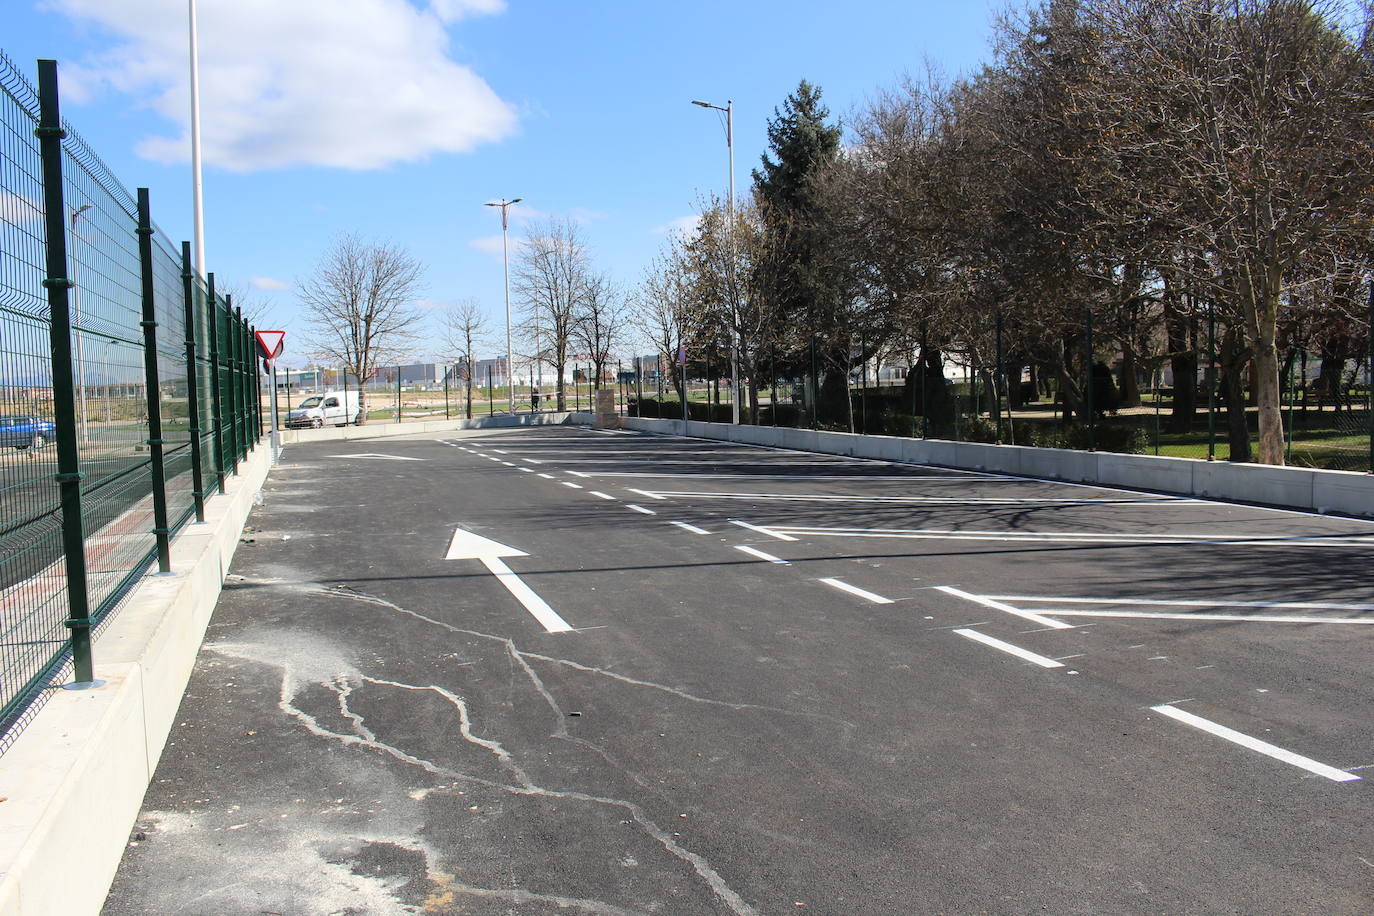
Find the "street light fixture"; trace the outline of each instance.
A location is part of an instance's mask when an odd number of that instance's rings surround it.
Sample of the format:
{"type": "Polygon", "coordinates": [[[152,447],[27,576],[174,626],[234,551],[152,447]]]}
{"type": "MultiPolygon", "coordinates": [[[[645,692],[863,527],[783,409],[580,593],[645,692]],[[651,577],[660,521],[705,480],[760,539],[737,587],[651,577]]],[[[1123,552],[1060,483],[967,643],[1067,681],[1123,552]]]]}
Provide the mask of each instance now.
{"type": "Polygon", "coordinates": [[[498,202],[487,202],[485,206],[501,208],[503,239],[503,263],[507,341],[507,377],[510,414],[515,415],[514,383],[512,370],[513,364],[509,277],[508,238],[508,208],[523,200],[519,198],[509,200],[503,198],[498,202]]]}
{"type": "Polygon", "coordinates": [[[732,423],[740,424],[740,381],[738,375],[738,362],[739,344],[737,331],[738,319],[735,301],[737,297],[734,201],[733,108],[732,100],[727,100],[727,105],[723,107],[703,101],[693,100],[693,105],[722,112],[726,114],[726,135],[729,173],[727,207],[727,238],[729,243],[730,299],[729,307],[731,312],[730,331],[731,338],[730,343],[731,373],[733,393],[731,400],[732,406],[732,423]]]}

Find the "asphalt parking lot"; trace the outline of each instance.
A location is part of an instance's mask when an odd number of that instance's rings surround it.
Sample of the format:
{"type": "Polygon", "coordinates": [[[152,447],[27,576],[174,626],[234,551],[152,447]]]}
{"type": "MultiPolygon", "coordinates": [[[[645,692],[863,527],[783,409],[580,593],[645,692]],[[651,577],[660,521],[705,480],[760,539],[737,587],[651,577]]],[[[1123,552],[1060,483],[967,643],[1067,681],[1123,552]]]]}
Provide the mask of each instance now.
{"type": "Polygon", "coordinates": [[[290,447],[254,513],[105,911],[109,914],[576,913],[1368,913],[1374,888],[1370,651],[1374,646],[1373,523],[1127,491],[631,433],[558,427],[290,447]]]}

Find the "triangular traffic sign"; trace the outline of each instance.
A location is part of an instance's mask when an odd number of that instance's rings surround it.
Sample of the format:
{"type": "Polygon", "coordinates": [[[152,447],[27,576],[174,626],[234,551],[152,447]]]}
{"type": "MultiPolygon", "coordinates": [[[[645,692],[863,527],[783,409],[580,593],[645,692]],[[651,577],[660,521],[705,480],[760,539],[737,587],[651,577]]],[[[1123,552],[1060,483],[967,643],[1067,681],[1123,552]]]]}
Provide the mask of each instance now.
{"type": "Polygon", "coordinates": [[[280,330],[271,330],[263,331],[256,331],[257,342],[265,358],[273,359],[280,355],[284,347],[285,332],[280,330]]]}

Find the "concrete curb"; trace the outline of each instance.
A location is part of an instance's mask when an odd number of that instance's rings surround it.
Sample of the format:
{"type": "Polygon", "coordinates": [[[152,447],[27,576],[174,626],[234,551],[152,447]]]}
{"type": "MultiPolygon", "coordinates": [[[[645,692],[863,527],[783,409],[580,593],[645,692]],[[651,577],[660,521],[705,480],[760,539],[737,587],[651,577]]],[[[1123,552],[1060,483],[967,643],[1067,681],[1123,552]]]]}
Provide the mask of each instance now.
{"type": "Polygon", "coordinates": [[[495,428],[511,428],[548,425],[590,425],[593,421],[592,413],[566,411],[553,413],[497,415],[469,420],[432,420],[391,423],[370,423],[360,426],[325,427],[319,429],[281,430],[282,445],[308,442],[361,440],[438,432],[495,428]]]}
{"type": "Polygon", "coordinates": [[[226,492],[206,502],[206,524],[185,526],[172,543],[172,577],[145,576],[95,644],[95,674],[107,684],[85,691],[56,690],[0,763],[0,916],[68,916],[100,912],[170,730],[248,514],[270,468],[269,449],[262,442],[240,466],[240,473],[226,481],[226,492]]]}
{"type": "Polygon", "coordinates": [[[769,427],[738,426],[690,421],[671,420],[625,417],[620,421],[626,429],[788,448],[799,450],[1058,480],[1311,511],[1374,517],[1374,475],[1354,472],[1202,461],[1195,459],[902,438],[769,427]]]}

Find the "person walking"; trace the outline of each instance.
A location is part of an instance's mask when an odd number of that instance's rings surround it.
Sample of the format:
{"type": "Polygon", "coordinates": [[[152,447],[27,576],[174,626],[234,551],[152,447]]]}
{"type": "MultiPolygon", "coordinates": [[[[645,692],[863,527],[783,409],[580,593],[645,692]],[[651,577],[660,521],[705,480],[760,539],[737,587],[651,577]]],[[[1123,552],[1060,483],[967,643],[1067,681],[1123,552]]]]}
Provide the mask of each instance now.
{"type": "Polygon", "coordinates": [[[540,391],[537,388],[532,390],[531,395],[531,412],[538,412],[541,395],[540,391]]]}

